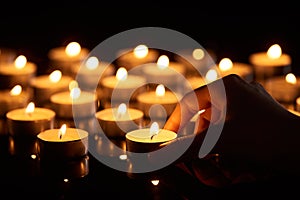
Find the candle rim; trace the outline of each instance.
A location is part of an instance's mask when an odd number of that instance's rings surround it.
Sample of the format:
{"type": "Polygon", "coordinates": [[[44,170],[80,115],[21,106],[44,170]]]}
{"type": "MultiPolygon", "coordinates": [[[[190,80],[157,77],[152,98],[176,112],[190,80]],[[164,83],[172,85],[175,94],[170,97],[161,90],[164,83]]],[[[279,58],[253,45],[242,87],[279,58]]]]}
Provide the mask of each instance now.
{"type": "Polygon", "coordinates": [[[58,143],[75,142],[86,138],[90,135],[89,134],[86,130],[76,128],[68,127],[67,126],[66,133],[62,138],[64,139],[59,139],[57,135],[60,129],[58,128],[48,129],[41,132],[36,137],[44,142],[54,143],[58,143]],[[78,138],[76,139],[72,139],[72,140],[67,137],[65,137],[69,130],[69,133],[71,130],[71,133],[76,132],[78,133],[78,138]],[[48,136],[45,134],[47,134],[50,132],[56,133],[52,135],[55,137],[57,137],[56,139],[44,137],[44,136],[48,136]]]}
{"type": "Polygon", "coordinates": [[[15,114],[20,114],[24,113],[25,117],[26,115],[25,111],[27,109],[25,108],[20,108],[12,110],[6,113],[6,118],[9,120],[24,122],[30,122],[35,121],[33,122],[47,121],[52,120],[56,115],[56,113],[52,110],[47,108],[35,107],[33,114],[34,113],[38,111],[43,111],[43,113],[47,112],[47,117],[38,119],[20,119],[13,116],[15,114]],[[49,113],[49,117],[48,115],[49,113]]]}
{"type": "Polygon", "coordinates": [[[144,117],[144,113],[141,110],[133,108],[128,108],[127,106],[127,111],[129,114],[130,119],[117,119],[115,115],[114,117],[114,111],[117,111],[118,108],[107,108],[103,110],[101,110],[95,113],[95,117],[99,120],[111,122],[122,121],[131,121],[142,118],[144,117]],[[134,118],[132,116],[129,112],[133,112],[133,114],[137,114],[138,116],[134,118]],[[105,116],[105,118],[101,118],[101,116],[105,116]],[[113,117],[113,119],[111,118],[108,117],[113,117]],[[110,114],[109,116],[106,114],[110,114]]]}
{"type": "Polygon", "coordinates": [[[155,139],[150,139],[151,135],[148,135],[150,136],[146,138],[140,137],[135,137],[131,134],[138,132],[143,131],[149,132],[150,134],[150,128],[144,128],[140,129],[137,129],[129,132],[125,134],[126,139],[127,139],[134,142],[141,143],[161,143],[173,140],[177,138],[177,133],[173,131],[165,129],[160,128],[158,133],[157,135],[164,133],[162,132],[170,134],[170,136],[174,136],[169,139],[161,140],[159,141],[155,140],[156,136],[152,138],[154,138],[155,139]]]}

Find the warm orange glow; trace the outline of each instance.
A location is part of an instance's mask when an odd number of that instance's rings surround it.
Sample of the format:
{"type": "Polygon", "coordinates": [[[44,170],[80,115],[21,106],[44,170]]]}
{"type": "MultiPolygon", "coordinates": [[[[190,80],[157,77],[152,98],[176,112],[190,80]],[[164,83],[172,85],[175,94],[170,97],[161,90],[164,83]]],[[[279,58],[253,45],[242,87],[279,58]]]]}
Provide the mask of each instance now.
{"type": "Polygon", "coordinates": [[[85,64],[87,69],[92,70],[96,69],[98,67],[99,63],[99,61],[97,57],[93,56],[91,57],[89,57],[86,62],[86,64],[85,64]]]}
{"type": "Polygon", "coordinates": [[[165,94],[165,89],[164,85],[160,84],[156,87],[156,96],[161,97],[163,97],[165,94]]]}
{"type": "Polygon", "coordinates": [[[147,56],[148,52],[149,51],[147,46],[142,44],[140,46],[139,44],[136,48],[135,46],[133,53],[134,51],[134,56],[137,58],[143,58],[147,56]]]}
{"type": "Polygon", "coordinates": [[[201,49],[194,49],[192,55],[195,60],[199,60],[203,59],[205,54],[203,50],[201,49]]]}
{"type": "Polygon", "coordinates": [[[169,65],[169,58],[165,55],[161,55],[158,59],[157,61],[157,65],[159,69],[163,69],[162,70],[167,68],[169,65]]]}
{"type": "Polygon", "coordinates": [[[293,84],[296,84],[297,82],[296,76],[292,73],[288,73],[285,77],[286,82],[293,84]]]}
{"type": "Polygon", "coordinates": [[[123,67],[121,67],[117,70],[116,74],[116,78],[120,81],[122,80],[126,80],[128,75],[128,74],[127,70],[123,67]]]}
{"type": "Polygon", "coordinates": [[[62,72],[59,70],[54,70],[49,76],[50,81],[54,83],[56,83],[60,81],[62,76],[62,72]]]}
{"type": "Polygon", "coordinates": [[[30,102],[27,106],[25,110],[25,111],[26,114],[30,114],[34,112],[35,108],[35,104],[32,102],[30,102]]]}
{"type": "Polygon", "coordinates": [[[58,132],[58,136],[60,139],[65,135],[67,127],[66,124],[63,124],[59,130],[58,132]]]}
{"type": "Polygon", "coordinates": [[[73,81],[70,81],[69,85],[69,89],[70,91],[75,88],[78,88],[78,82],[75,80],[71,80],[73,81]]]}
{"type": "Polygon", "coordinates": [[[27,58],[23,55],[18,56],[15,60],[14,63],[14,64],[16,68],[20,69],[24,68],[27,62],[27,58]]]}
{"type": "Polygon", "coordinates": [[[22,91],[22,87],[19,85],[17,85],[13,87],[10,91],[10,95],[12,96],[16,96],[20,95],[22,91]]]}
{"type": "Polygon", "coordinates": [[[272,59],[276,59],[280,57],[282,55],[282,51],[280,46],[277,44],[272,45],[268,50],[267,53],[268,57],[272,59]]]}
{"type": "Polygon", "coordinates": [[[80,51],[81,51],[81,47],[79,43],[75,42],[71,42],[66,46],[65,51],[68,56],[73,57],[79,55],[80,51]]]}
{"type": "Polygon", "coordinates": [[[233,68],[233,64],[231,60],[228,58],[223,58],[219,63],[219,69],[222,71],[227,71],[233,68]]]}

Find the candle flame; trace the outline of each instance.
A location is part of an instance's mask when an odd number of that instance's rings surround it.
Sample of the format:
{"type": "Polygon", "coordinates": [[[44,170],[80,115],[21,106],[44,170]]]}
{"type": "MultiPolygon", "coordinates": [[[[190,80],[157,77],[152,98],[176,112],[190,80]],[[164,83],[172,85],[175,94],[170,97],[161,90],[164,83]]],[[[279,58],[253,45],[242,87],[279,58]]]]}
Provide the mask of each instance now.
{"type": "Polygon", "coordinates": [[[15,60],[14,63],[14,64],[17,69],[21,69],[24,68],[27,62],[27,58],[23,55],[18,56],[15,60]]]}
{"type": "Polygon", "coordinates": [[[162,55],[158,58],[157,63],[158,68],[162,70],[167,68],[169,65],[169,59],[166,55],[162,55]]]}
{"type": "Polygon", "coordinates": [[[228,58],[223,58],[219,63],[219,69],[222,71],[227,71],[233,68],[233,64],[231,60],[228,58]]]}
{"type": "Polygon", "coordinates": [[[118,107],[117,112],[118,117],[120,117],[124,115],[127,111],[127,107],[125,103],[121,103],[118,107]]]}
{"type": "Polygon", "coordinates": [[[149,51],[147,46],[142,44],[134,48],[134,51],[133,51],[136,58],[143,58],[147,56],[148,52],[149,51]]]}
{"type": "Polygon", "coordinates": [[[27,106],[25,110],[25,113],[28,114],[32,114],[33,113],[35,108],[35,104],[32,102],[30,102],[27,106]]]}
{"type": "Polygon", "coordinates": [[[73,57],[79,55],[80,51],[81,51],[81,47],[79,43],[75,42],[71,42],[66,46],[65,51],[68,56],[73,57]]]}
{"type": "Polygon", "coordinates": [[[285,77],[286,82],[293,84],[296,84],[297,82],[296,76],[292,73],[288,73],[285,77]]]}
{"type": "Polygon", "coordinates": [[[10,95],[13,96],[17,96],[21,94],[22,90],[22,89],[21,85],[17,85],[13,87],[10,91],[10,95]]]}
{"type": "Polygon", "coordinates": [[[159,126],[157,122],[153,122],[150,127],[150,135],[152,140],[154,136],[158,134],[159,130],[159,126]]]}
{"type": "Polygon", "coordinates": [[[155,186],[157,186],[159,184],[159,180],[151,180],[151,183],[155,186]]]}
{"type": "Polygon", "coordinates": [[[205,77],[208,82],[212,82],[216,80],[218,77],[217,71],[213,69],[209,69],[211,70],[207,70],[209,71],[207,72],[205,77]]]}
{"type": "Polygon", "coordinates": [[[67,127],[66,124],[63,124],[60,129],[59,128],[58,135],[59,139],[63,139],[61,138],[65,135],[67,127]]]}
{"type": "Polygon", "coordinates": [[[268,57],[272,59],[276,59],[280,57],[282,53],[281,47],[277,44],[273,44],[268,50],[267,53],[268,57]]]}
{"type": "Polygon", "coordinates": [[[128,75],[128,74],[127,70],[123,67],[121,67],[117,70],[116,77],[119,81],[124,80],[126,80],[128,75]]]}
{"type": "Polygon", "coordinates": [[[93,56],[91,57],[89,57],[86,62],[86,66],[89,70],[93,70],[97,68],[99,64],[99,61],[97,57],[93,56]]]}
{"type": "Polygon", "coordinates": [[[81,89],[77,87],[73,88],[70,90],[70,97],[73,99],[78,99],[79,98],[81,93],[81,89]]]}
{"type": "Polygon", "coordinates": [[[69,91],[70,91],[74,88],[78,88],[79,86],[78,87],[78,82],[76,80],[72,80],[71,82],[70,80],[69,87],[69,91]]]}
{"type": "Polygon", "coordinates": [[[195,60],[202,60],[203,59],[205,54],[203,50],[201,49],[194,49],[192,55],[195,60]]]}
{"type": "Polygon", "coordinates": [[[50,81],[54,83],[56,83],[60,81],[62,76],[62,72],[59,70],[54,70],[49,76],[50,81]]]}
{"type": "Polygon", "coordinates": [[[165,89],[164,85],[160,84],[156,87],[156,96],[161,97],[163,97],[165,94],[165,89]]]}

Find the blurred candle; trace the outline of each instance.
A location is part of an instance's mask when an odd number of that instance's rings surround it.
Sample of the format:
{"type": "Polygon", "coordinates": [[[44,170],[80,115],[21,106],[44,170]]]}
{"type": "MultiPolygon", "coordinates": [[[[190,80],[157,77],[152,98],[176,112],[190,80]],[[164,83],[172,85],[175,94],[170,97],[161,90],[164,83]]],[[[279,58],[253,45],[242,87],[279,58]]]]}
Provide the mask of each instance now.
{"type": "Polygon", "coordinates": [[[13,136],[16,137],[23,137],[32,138],[36,137],[37,134],[42,131],[51,128],[53,128],[54,124],[55,112],[50,109],[45,108],[35,107],[35,104],[31,101],[27,106],[26,108],[20,108],[9,111],[6,115],[7,119],[8,133],[13,136]]]}
{"type": "Polygon", "coordinates": [[[24,88],[27,88],[29,85],[29,80],[35,76],[36,74],[37,68],[36,64],[32,62],[28,62],[26,57],[23,55],[19,55],[14,61],[14,63],[6,64],[2,64],[0,67],[0,89],[6,89],[14,87],[16,85],[20,85],[24,88]]]}

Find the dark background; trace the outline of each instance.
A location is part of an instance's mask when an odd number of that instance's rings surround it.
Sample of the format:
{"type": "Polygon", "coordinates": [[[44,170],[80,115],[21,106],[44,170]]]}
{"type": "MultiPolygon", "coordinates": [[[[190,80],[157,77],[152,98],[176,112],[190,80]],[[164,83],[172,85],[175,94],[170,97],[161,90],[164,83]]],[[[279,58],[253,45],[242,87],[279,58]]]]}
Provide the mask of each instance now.
{"type": "Polygon", "coordinates": [[[8,2],[8,5],[2,7],[0,14],[0,47],[12,48],[27,56],[28,60],[35,62],[42,68],[47,68],[44,63],[47,59],[47,52],[52,48],[68,44],[71,41],[77,41],[84,47],[92,49],[104,40],[125,30],[141,27],[151,26],[168,28],[178,31],[191,37],[201,44],[204,48],[213,50],[219,60],[223,57],[230,57],[233,61],[248,62],[249,54],[260,51],[266,51],[272,44],[277,43],[281,46],[283,52],[292,55],[292,70],[296,73],[300,73],[300,58],[298,54],[300,50],[300,43],[298,39],[300,33],[298,29],[300,16],[296,11],[296,8],[286,2],[278,5],[274,8],[268,5],[264,7],[260,4],[250,4],[244,3],[241,8],[228,7],[216,2],[209,4],[193,3],[171,4],[159,2],[136,2],[141,7],[132,7],[126,2],[110,2],[112,6],[97,2],[45,2],[38,3],[28,2],[8,2]]]}

